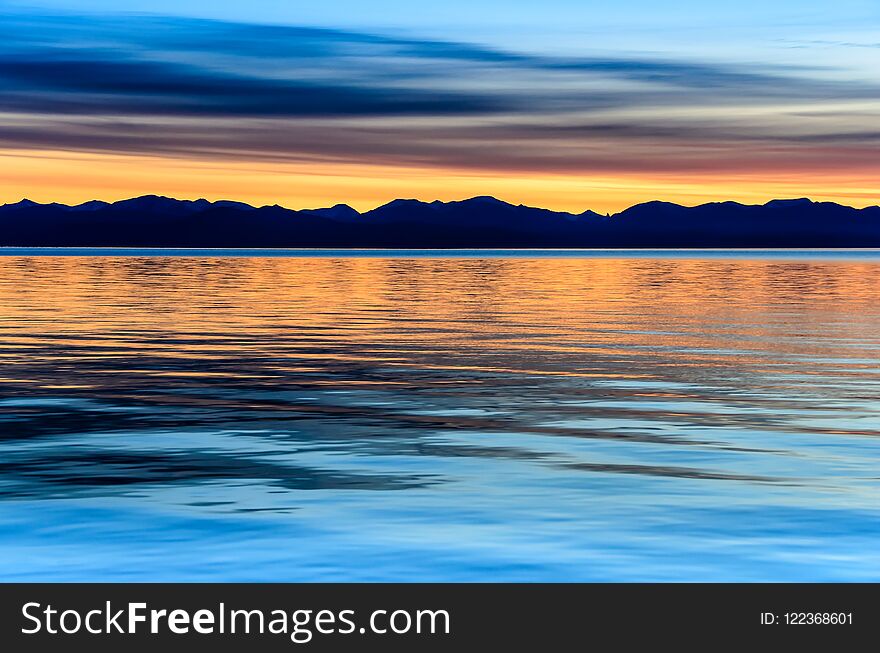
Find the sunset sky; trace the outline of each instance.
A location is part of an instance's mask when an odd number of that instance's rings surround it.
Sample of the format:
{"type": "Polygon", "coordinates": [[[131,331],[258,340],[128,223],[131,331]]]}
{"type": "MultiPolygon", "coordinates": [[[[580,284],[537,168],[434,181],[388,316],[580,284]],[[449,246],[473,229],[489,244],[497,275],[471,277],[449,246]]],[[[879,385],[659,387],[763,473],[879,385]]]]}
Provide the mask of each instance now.
{"type": "Polygon", "coordinates": [[[50,0],[10,3],[0,1],[0,202],[114,200],[152,192],[184,198],[233,199],[302,209],[344,202],[365,210],[397,197],[449,200],[490,193],[511,202],[568,210],[612,212],[651,198],[690,204],[729,199],[759,203],[775,197],[807,197],[863,206],[880,202],[880,5],[874,0],[742,0],[727,8],[693,0],[597,2],[578,0],[449,0],[421,5],[403,0],[296,2],[269,0],[197,2],[193,0],[50,0]]]}

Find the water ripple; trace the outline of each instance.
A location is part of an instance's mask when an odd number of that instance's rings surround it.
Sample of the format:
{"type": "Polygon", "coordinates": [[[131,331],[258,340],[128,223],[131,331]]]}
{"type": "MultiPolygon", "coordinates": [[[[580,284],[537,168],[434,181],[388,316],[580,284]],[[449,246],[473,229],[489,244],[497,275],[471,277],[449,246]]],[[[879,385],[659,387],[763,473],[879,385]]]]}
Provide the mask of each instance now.
{"type": "Polygon", "coordinates": [[[880,580],[880,517],[880,261],[875,257],[679,257],[549,256],[526,258],[437,256],[163,257],[127,256],[0,256],[0,576],[4,579],[156,580],[880,580]]]}

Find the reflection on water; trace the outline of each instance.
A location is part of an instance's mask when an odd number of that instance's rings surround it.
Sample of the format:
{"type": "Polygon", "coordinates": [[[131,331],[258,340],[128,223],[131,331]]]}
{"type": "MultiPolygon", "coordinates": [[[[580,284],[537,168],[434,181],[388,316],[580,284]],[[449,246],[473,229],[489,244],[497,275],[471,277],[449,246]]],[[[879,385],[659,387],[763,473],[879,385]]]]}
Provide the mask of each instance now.
{"type": "Polygon", "coordinates": [[[159,257],[130,255],[116,257],[0,256],[0,579],[9,580],[880,580],[880,259],[779,258],[449,257],[159,257]]]}

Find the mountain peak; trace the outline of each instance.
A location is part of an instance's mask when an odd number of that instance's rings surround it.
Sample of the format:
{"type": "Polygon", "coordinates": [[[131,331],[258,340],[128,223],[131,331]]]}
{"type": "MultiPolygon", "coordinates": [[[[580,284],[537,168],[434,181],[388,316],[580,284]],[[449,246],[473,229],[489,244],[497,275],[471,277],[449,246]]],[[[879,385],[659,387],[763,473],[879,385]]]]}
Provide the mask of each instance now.
{"type": "Polygon", "coordinates": [[[492,196],[476,196],[462,201],[462,203],[481,203],[499,205],[512,206],[512,205],[502,200],[500,200],[492,196]]]}
{"type": "Polygon", "coordinates": [[[807,198],[795,198],[793,199],[775,199],[768,202],[763,206],[769,208],[798,208],[812,205],[814,202],[807,198]]]}
{"type": "Polygon", "coordinates": [[[373,218],[377,216],[388,216],[392,214],[398,214],[402,212],[407,212],[424,209],[430,209],[433,213],[438,208],[444,205],[443,203],[433,202],[429,203],[414,199],[395,199],[391,201],[367,212],[363,215],[373,218]]]}
{"type": "Polygon", "coordinates": [[[676,203],[660,200],[652,200],[644,202],[635,205],[629,208],[683,208],[682,206],[676,203]]]}
{"type": "MultiPolygon", "coordinates": [[[[420,200],[411,198],[400,198],[389,201],[379,208],[405,206],[424,205],[427,203],[420,200]]],[[[436,201],[431,204],[437,203],[436,201]]]]}
{"type": "Polygon", "coordinates": [[[213,202],[205,201],[210,207],[225,208],[232,208],[242,210],[254,210],[255,207],[249,204],[242,202],[230,200],[218,200],[213,202]]]}
{"type": "Polygon", "coordinates": [[[657,200],[653,200],[634,205],[614,215],[619,217],[642,216],[663,216],[688,210],[686,207],[674,203],[657,200]]]}
{"type": "Polygon", "coordinates": [[[94,211],[106,208],[110,206],[108,202],[97,200],[92,200],[73,206],[71,206],[69,210],[74,211],[94,211]]]}
{"type": "Polygon", "coordinates": [[[333,219],[352,219],[359,218],[361,214],[354,208],[344,203],[340,203],[328,208],[307,209],[303,212],[333,219]]]}
{"type": "Polygon", "coordinates": [[[186,200],[178,200],[164,196],[154,195],[144,195],[113,202],[113,206],[119,208],[139,209],[142,208],[155,208],[159,206],[173,204],[182,203],[186,200]]]}
{"type": "Polygon", "coordinates": [[[212,208],[231,208],[243,210],[253,210],[252,206],[244,203],[227,200],[212,202],[204,198],[193,200],[181,200],[159,195],[144,195],[138,197],[117,201],[112,204],[113,208],[120,209],[154,213],[172,216],[182,216],[202,212],[212,208]]]}
{"type": "Polygon", "coordinates": [[[39,206],[38,203],[26,198],[19,201],[14,203],[10,203],[3,205],[3,208],[11,209],[20,208],[26,208],[30,207],[39,206]]]}

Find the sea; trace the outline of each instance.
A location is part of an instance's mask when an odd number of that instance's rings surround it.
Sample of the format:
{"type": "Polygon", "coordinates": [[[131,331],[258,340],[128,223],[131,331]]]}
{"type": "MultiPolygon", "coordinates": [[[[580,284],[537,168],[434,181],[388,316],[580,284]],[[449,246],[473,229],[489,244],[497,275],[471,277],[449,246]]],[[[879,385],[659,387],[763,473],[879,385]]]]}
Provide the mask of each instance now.
{"type": "Polygon", "coordinates": [[[303,250],[0,249],[0,581],[879,581],[880,560],[880,251],[303,250]]]}

